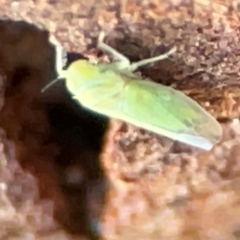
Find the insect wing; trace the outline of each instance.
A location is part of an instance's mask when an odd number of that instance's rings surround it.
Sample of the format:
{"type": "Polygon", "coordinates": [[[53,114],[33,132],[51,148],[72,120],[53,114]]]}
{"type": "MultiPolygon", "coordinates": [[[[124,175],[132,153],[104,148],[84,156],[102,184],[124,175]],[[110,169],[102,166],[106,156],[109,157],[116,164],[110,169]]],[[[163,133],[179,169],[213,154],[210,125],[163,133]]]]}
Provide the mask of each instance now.
{"type": "Polygon", "coordinates": [[[201,148],[208,150],[217,142],[220,140],[222,133],[222,129],[219,123],[205,110],[197,103],[189,97],[188,97],[183,93],[172,88],[168,87],[148,81],[142,80],[132,81],[128,83],[124,90],[124,99],[121,107],[122,119],[138,126],[173,139],[201,148]]]}

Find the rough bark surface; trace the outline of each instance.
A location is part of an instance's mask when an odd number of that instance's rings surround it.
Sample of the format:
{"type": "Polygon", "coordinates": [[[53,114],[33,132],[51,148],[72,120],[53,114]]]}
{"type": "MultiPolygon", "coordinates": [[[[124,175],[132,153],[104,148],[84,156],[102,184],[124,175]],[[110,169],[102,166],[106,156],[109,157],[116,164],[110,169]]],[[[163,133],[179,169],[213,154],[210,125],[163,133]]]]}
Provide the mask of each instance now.
{"type": "Polygon", "coordinates": [[[151,240],[171,239],[230,240],[240,239],[240,186],[240,131],[239,114],[240,110],[239,17],[240,1],[176,0],[129,0],[88,0],[57,1],[31,0],[18,1],[0,0],[0,139],[0,239],[64,239],[151,240]],[[54,64],[54,50],[47,40],[53,34],[67,50],[81,53],[88,57],[99,57],[95,44],[100,28],[107,33],[107,42],[134,61],[164,52],[174,45],[177,46],[177,52],[168,59],[147,68],[141,69],[141,74],[150,78],[154,81],[180,89],[197,101],[217,118],[222,125],[224,131],[223,140],[208,152],[201,151],[156,135],[119,121],[106,119],[83,109],[73,101],[61,82],[41,93],[41,88],[55,77],[54,64]]]}

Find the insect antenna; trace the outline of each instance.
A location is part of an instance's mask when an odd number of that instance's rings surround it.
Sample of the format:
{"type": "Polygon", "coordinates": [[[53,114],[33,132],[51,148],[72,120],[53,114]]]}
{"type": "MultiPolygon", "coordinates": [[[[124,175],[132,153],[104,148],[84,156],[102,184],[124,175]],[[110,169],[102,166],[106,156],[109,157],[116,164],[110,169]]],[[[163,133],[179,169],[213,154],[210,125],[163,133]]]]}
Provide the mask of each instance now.
{"type": "Polygon", "coordinates": [[[57,82],[62,80],[64,78],[58,78],[54,80],[49,83],[44,87],[41,89],[41,93],[45,92],[46,90],[57,82]]]}

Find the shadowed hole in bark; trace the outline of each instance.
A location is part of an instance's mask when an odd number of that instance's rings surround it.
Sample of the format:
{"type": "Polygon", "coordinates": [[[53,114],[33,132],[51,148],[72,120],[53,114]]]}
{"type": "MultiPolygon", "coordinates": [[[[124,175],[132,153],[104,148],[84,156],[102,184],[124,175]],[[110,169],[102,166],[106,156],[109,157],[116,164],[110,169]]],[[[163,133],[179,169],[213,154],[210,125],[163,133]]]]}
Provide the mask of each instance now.
{"type": "Polygon", "coordinates": [[[45,31],[41,31],[33,26],[23,22],[4,21],[0,23],[1,38],[6,39],[5,44],[0,44],[0,66],[7,77],[4,108],[1,110],[0,127],[6,131],[8,138],[15,143],[16,151],[16,158],[24,169],[34,175],[38,182],[40,198],[51,199],[55,204],[54,213],[56,219],[69,233],[79,235],[86,234],[92,239],[96,239],[98,234],[95,224],[99,216],[92,212],[90,203],[95,201],[104,204],[105,182],[105,177],[99,161],[99,157],[104,143],[103,139],[107,126],[108,120],[84,109],[71,98],[63,84],[59,84],[48,89],[45,93],[41,93],[41,88],[54,77],[54,62],[53,50],[50,46],[45,31]],[[16,45],[7,44],[7,39],[20,39],[16,45]],[[95,192],[102,193],[97,196],[95,192]],[[97,197],[99,199],[88,199],[97,197]]]}

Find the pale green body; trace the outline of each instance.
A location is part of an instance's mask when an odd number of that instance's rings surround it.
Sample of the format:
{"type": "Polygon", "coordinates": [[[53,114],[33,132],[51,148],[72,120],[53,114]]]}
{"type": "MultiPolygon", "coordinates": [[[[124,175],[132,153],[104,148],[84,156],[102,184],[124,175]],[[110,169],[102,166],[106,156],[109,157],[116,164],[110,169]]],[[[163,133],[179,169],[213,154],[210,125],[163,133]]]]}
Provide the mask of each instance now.
{"type": "Polygon", "coordinates": [[[193,146],[208,150],[221,139],[222,133],[222,128],[218,122],[205,110],[196,102],[181,92],[165,86],[146,80],[139,79],[133,72],[138,67],[147,63],[157,61],[161,57],[157,57],[133,64],[130,64],[129,60],[100,41],[100,47],[116,55],[120,61],[116,63],[108,64],[94,64],[86,60],[79,60],[72,63],[67,70],[60,75],[66,79],[66,86],[69,91],[80,104],[89,109],[112,118],[116,118],[133,124],[137,126],[193,146]]]}
{"type": "Polygon", "coordinates": [[[210,149],[214,143],[218,142],[222,132],[222,128],[213,117],[198,104],[181,92],[168,87],[145,80],[140,80],[131,73],[119,71],[116,69],[111,69],[111,65],[95,65],[85,60],[79,60],[70,65],[66,73],[66,85],[68,89],[79,102],[85,107],[94,111],[112,118],[117,118],[154,132],[185,143],[206,149],[210,149]]]}

